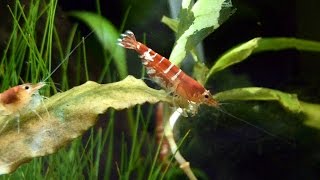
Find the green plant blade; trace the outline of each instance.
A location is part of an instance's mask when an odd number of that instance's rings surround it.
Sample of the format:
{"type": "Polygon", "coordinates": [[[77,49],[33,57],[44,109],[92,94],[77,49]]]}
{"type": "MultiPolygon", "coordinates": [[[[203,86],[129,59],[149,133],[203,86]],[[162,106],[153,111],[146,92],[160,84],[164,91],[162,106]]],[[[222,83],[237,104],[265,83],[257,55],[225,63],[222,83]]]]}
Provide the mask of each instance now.
{"type": "Polygon", "coordinates": [[[306,116],[304,123],[305,125],[319,129],[320,129],[320,105],[318,104],[314,104],[300,101],[301,106],[303,111],[306,116]]]}
{"type": "Polygon", "coordinates": [[[170,29],[176,33],[177,33],[178,29],[179,21],[175,19],[170,18],[166,16],[163,16],[161,20],[161,22],[167,25],[170,29]]]}
{"type": "Polygon", "coordinates": [[[309,51],[320,52],[320,42],[306,40],[293,38],[286,38],[282,37],[278,38],[259,38],[259,37],[251,40],[233,48],[222,55],[211,68],[206,78],[206,81],[215,73],[224,69],[232,65],[243,61],[252,54],[265,51],[277,51],[287,49],[296,49],[302,51],[309,51]]]}
{"type": "Polygon", "coordinates": [[[127,76],[128,75],[127,71],[127,67],[125,57],[125,53],[124,49],[116,45],[118,37],[119,39],[119,34],[116,29],[111,22],[101,16],[100,15],[88,12],[72,12],[71,15],[81,20],[89,26],[94,32],[98,38],[104,49],[109,51],[113,56],[115,61],[114,62],[118,70],[120,77],[123,78],[127,76]]]}
{"type": "Polygon", "coordinates": [[[245,88],[240,88],[224,91],[216,94],[215,97],[218,101],[237,100],[256,100],[273,101],[277,101],[286,109],[292,112],[297,113],[301,112],[301,105],[298,99],[296,94],[291,94],[282,92],[277,90],[265,88],[255,87],[249,87],[245,88]]]}
{"type": "Polygon", "coordinates": [[[136,79],[130,75],[122,81],[103,85],[89,81],[83,85],[75,87],[65,92],[57,94],[47,99],[44,104],[36,109],[37,114],[30,112],[20,117],[20,134],[17,129],[17,121],[12,117],[0,116],[1,128],[7,123],[4,130],[0,133],[0,174],[4,174],[12,172],[21,164],[30,160],[35,157],[42,156],[56,152],[59,148],[65,145],[83,133],[90,127],[94,125],[99,115],[103,113],[109,108],[113,108],[119,110],[148,102],[151,103],[156,103],[160,101],[170,101],[170,99],[164,91],[151,89],[141,80],[136,79]]]}
{"type": "MultiPolygon", "coordinates": [[[[192,1],[188,0],[184,0],[182,3],[182,9],[180,12],[180,21],[178,27],[177,36],[178,34],[178,39],[174,47],[169,59],[175,64],[180,64],[189,51],[197,45],[201,41],[218,27],[219,27],[219,18],[221,9],[226,6],[225,0],[198,0],[192,7],[192,1]]],[[[232,6],[229,3],[228,6],[232,6]]]]}
{"type": "Polygon", "coordinates": [[[277,101],[287,110],[293,113],[300,113],[304,114],[304,124],[311,127],[315,128],[320,129],[320,104],[314,104],[298,100],[297,95],[293,94],[286,93],[276,90],[266,88],[254,87],[249,87],[247,88],[241,88],[229,90],[218,93],[214,96],[217,100],[221,102],[231,100],[254,100],[273,101],[277,101]]]}

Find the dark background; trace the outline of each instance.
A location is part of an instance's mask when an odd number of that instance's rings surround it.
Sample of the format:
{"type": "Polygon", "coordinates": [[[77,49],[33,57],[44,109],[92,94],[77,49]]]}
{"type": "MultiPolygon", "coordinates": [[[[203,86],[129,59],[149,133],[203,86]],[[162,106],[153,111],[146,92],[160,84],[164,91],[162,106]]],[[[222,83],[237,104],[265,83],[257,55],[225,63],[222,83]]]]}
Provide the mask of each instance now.
{"type": "MultiPolygon", "coordinates": [[[[320,2],[316,0],[296,1],[288,0],[273,1],[263,0],[256,1],[252,0],[233,0],[234,7],[238,10],[223,25],[207,38],[204,41],[204,48],[207,65],[210,67],[221,54],[230,48],[238,44],[249,40],[256,37],[294,37],[312,40],[320,40],[320,26],[316,19],[320,17],[319,9],[320,2]]],[[[320,64],[318,53],[308,52],[299,52],[295,50],[286,50],[279,52],[267,52],[251,56],[249,60],[232,67],[232,72],[238,75],[246,75],[255,86],[263,86],[298,93],[302,99],[314,102],[319,102],[320,93],[318,86],[320,82],[320,77],[318,74],[318,68],[320,64]]],[[[124,0],[122,1],[101,1],[101,6],[102,14],[108,19],[117,27],[121,26],[125,12],[130,8],[130,12],[124,28],[132,30],[140,39],[146,34],[147,44],[164,56],[168,57],[175,41],[175,37],[171,30],[159,21],[163,15],[170,16],[168,1],[162,1],[124,0]]],[[[73,0],[69,1],[60,1],[59,4],[63,11],[82,10],[91,11],[96,12],[94,1],[84,0],[77,1],[73,0]]],[[[129,69],[129,73],[139,75],[141,69],[138,63],[137,68],[129,69]]],[[[213,91],[219,91],[223,89],[218,87],[218,84],[214,84],[213,91]]]]}
{"type": "MultiPolygon", "coordinates": [[[[280,111],[281,107],[275,103],[259,103],[258,107],[266,109],[263,114],[247,114],[240,118],[247,119],[269,119],[268,125],[258,121],[257,126],[273,128],[283,125],[284,137],[273,137],[251,126],[238,121],[233,118],[233,122],[229,122],[230,117],[223,118],[219,115],[213,115],[219,118],[213,120],[204,118],[212,115],[205,110],[196,117],[199,121],[187,119],[184,124],[178,125],[181,129],[177,132],[183,135],[188,129],[193,129],[182,151],[193,166],[206,172],[210,179],[318,179],[320,174],[319,134],[317,130],[301,126],[300,117],[292,116],[286,112],[280,111]]],[[[293,37],[320,41],[320,0],[281,0],[277,1],[263,0],[233,0],[234,6],[237,10],[221,27],[204,40],[205,63],[210,67],[221,54],[238,44],[256,37],[293,37]]],[[[320,99],[319,53],[309,52],[300,52],[293,49],[277,52],[266,52],[250,56],[247,60],[212,78],[207,86],[215,92],[248,85],[267,87],[298,94],[299,99],[310,102],[319,103],[320,99]]],[[[160,22],[162,15],[170,16],[168,1],[128,0],[114,1],[101,1],[101,13],[118,28],[120,28],[126,11],[131,8],[130,13],[124,27],[133,31],[140,40],[145,34],[148,46],[164,56],[168,57],[175,41],[174,35],[170,29],[160,22]]],[[[59,15],[65,17],[66,12],[80,10],[96,12],[95,1],[87,0],[69,0],[67,1],[59,1],[59,15]]],[[[10,16],[4,14],[6,7],[1,5],[1,41],[5,42],[10,16]]],[[[233,114],[242,113],[246,109],[256,107],[258,103],[237,103],[227,110],[233,114]]],[[[98,66],[90,58],[99,59],[92,53],[90,54],[91,49],[101,48],[96,40],[88,40],[91,44],[87,45],[88,51],[89,67],[96,70],[98,66]]],[[[128,64],[130,74],[140,77],[141,71],[140,61],[133,61],[128,64]]],[[[62,24],[60,32],[68,32],[68,23],[74,23],[78,20],[66,17],[68,18],[57,18],[56,23],[62,24]]],[[[79,22],[83,36],[92,31],[79,22]]],[[[91,71],[91,78],[99,77],[93,73],[100,71],[91,71]]]]}

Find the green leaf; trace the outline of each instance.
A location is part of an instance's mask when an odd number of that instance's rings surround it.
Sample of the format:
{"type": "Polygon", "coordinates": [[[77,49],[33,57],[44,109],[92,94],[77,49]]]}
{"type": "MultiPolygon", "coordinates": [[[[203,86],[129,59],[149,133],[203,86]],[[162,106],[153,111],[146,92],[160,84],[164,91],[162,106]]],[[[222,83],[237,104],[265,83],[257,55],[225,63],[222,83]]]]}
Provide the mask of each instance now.
{"type": "Polygon", "coordinates": [[[284,37],[277,37],[275,38],[263,38],[259,39],[257,48],[255,50],[254,48],[254,53],[260,52],[263,51],[272,51],[270,50],[276,51],[286,49],[296,49],[302,51],[309,51],[320,52],[320,42],[308,40],[294,38],[284,37]]]}
{"type": "Polygon", "coordinates": [[[218,93],[214,96],[218,101],[237,100],[260,100],[277,101],[286,109],[292,112],[297,113],[301,112],[302,109],[299,101],[296,94],[291,94],[282,92],[277,90],[265,88],[255,87],[248,87],[246,88],[239,88],[225,91],[218,93]]]}
{"type": "Polygon", "coordinates": [[[161,20],[162,23],[166,24],[169,28],[175,32],[179,31],[178,30],[179,21],[168,17],[167,16],[163,16],[161,20]]]}
{"type": "Polygon", "coordinates": [[[251,40],[233,48],[222,55],[211,68],[206,78],[206,81],[215,73],[224,69],[232,65],[243,61],[252,54],[265,51],[274,51],[286,49],[292,49],[294,48],[298,50],[305,51],[309,51],[320,52],[320,42],[306,40],[293,38],[286,38],[282,37],[278,38],[259,38],[259,37],[251,40]]]}
{"type": "Polygon", "coordinates": [[[226,6],[225,0],[198,0],[192,7],[192,2],[189,0],[184,0],[182,3],[182,9],[180,12],[180,21],[178,27],[178,39],[174,47],[169,59],[175,64],[180,64],[188,52],[207,36],[215,30],[220,25],[219,20],[220,12],[223,6],[226,6]]]}
{"type": "Polygon", "coordinates": [[[127,76],[128,75],[124,49],[116,45],[118,37],[119,39],[119,34],[116,29],[111,22],[101,16],[100,15],[88,12],[72,12],[71,15],[81,20],[87,24],[94,32],[98,38],[104,49],[109,51],[114,57],[114,62],[119,72],[120,77],[123,78],[127,76]]]}
{"type": "Polygon", "coordinates": [[[210,76],[211,76],[215,73],[224,69],[232,65],[242,61],[253,53],[254,49],[257,48],[258,44],[258,40],[261,38],[255,38],[234,48],[230,50],[221,56],[216,62],[210,70],[208,74],[206,79],[208,80],[210,76]]]}
{"type": "Polygon", "coordinates": [[[301,106],[303,111],[306,116],[304,123],[305,124],[308,126],[313,127],[319,129],[320,129],[320,105],[318,104],[314,104],[300,101],[301,106]]]}
{"type": "Polygon", "coordinates": [[[8,116],[0,116],[0,127],[5,127],[0,134],[0,174],[4,174],[12,172],[21,164],[30,160],[35,157],[44,156],[56,152],[57,150],[85,132],[89,128],[94,125],[99,115],[105,112],[108,108],[112,108],[119,110],[132,107],[138,104],[142,104],[147,102],[152,103],[156,103],[160,101],[170,102],[170,99],[164,91],[151,89],[141,80],[136,79],[131,76],[130,76],[119,82],[107,84],[100,84],[90,81],[80,86],[75,87],[65,92],[56,94],[48,99],[34,111],[38,113],[31,112],[20,116],[20,134],[16,128],[17,122],[14,117],[8,116]]]}
{"type": "Polygon", "coordinates": [[[249,87],[247,88],[241,88],[229,90],[218,93],[214,96],[217,100],[221,102],[231,100],[254,100],[273,101],[277,101],[287,110],[293,113],[301,113],[305,115],[303,123],[308,126],[315,128],[320,129],[320,104],[314,104],[298,100],[297,95],[293,94],[286,93],[276,90],[266,88],[254,87],[249,87]]]}

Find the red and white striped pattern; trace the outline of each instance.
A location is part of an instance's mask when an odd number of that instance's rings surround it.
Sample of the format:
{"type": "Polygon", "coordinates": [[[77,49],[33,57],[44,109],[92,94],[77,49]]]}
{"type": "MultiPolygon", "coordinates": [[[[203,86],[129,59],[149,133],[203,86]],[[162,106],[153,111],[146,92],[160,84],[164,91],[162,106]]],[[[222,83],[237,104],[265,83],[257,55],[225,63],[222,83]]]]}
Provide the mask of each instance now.
{"type": "Polygon", "coordinates": [[[202,85],[192,78],[186,74],[178,67],[173,64],[167,59],[154,51],[143,44],[137,41],[132,31],[127,31],[123,34],[122,34],[120,39],[118,39],[118,44],[123,47],[128,49],[132,49],[138,52],[142,61],[142,64],[147,68],[147,73],[155,82],[168,91],[173,93],[181,99],[185,100],[190,103],[197,104],[203,103],[208,105],[217,107],[218,103],[212,96],[209,91],[205,89],[202,85]]]}

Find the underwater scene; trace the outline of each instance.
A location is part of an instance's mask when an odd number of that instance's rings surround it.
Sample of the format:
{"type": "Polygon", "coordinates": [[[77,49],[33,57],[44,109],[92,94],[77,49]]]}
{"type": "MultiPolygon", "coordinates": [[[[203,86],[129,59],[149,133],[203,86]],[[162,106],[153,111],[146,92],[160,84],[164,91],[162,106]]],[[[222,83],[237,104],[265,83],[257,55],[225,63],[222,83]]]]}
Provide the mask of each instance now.
{"type": "Polygon", "coordinates": [[[222,180],[301,179],[320,179],[320,24],[313,20],[320,18],[320,0],[296,1],[282,0],[275,2],[264,0],[258,1],[240,0],[178,0],[158,1],[136,0],[105,1],[73,0],[66,1],[50,0],[13,0],[0,3],[0,160],[0,179],[138,179],[184,179],[222,180]]]}

